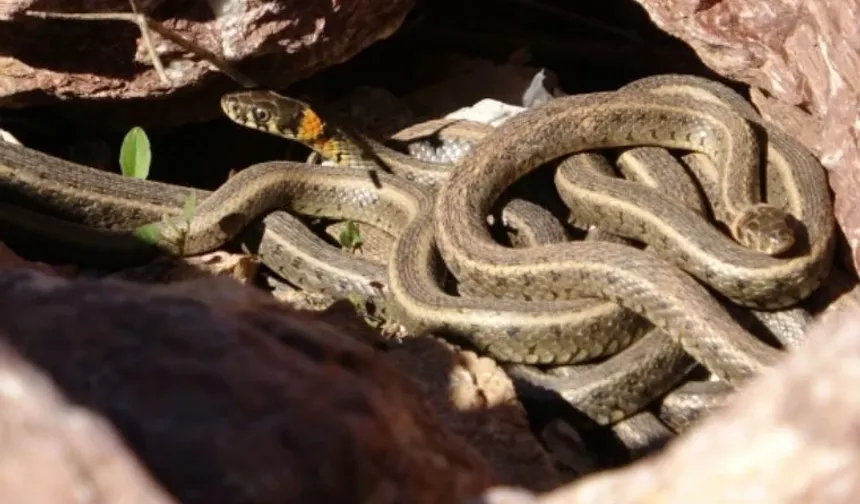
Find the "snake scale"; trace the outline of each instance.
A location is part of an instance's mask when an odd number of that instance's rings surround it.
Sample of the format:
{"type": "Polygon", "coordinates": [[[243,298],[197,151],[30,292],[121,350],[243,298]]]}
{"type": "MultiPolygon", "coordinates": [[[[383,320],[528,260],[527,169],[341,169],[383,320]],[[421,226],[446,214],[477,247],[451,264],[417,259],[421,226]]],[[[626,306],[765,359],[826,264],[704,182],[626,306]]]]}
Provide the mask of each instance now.
{"type": "MultiPolygon", "coordinates": [[[[709,87],[674,75],[661,81],[641,81],[628,90],[558,99],[523,113],[485,136],[454,166],[424,163],[324,121],[302,102],[264,91],[228,93],[222,100],[223,111],[236,122],[302,142],[343,168],[307,166],[286,161],[250,166],[206,197],[181,238],[161,226],[163,240],[155,247],[184,255],[213,249],[241,232],[256,216],[279,209],[265,217],[258,249],[265,263],[306,285],[366,293],[370,283],[386,283],[394,315],[409,328],[459,336],[504,362],[565,364],[612,356],[594,367],[569,395],[586,408],[593,403],[604,423],[630,413],[675,385],[692,363],[687,353],[734,386],[774,363],[780,354],[743,330],[699,283],[680,270],[679,266],[734,301],[757,307],[783,307],[803,298],[817,287],[832,262],[834,225],[822,167],[794,141],[768,124],[767,159],[781,178],[786,208],[760,202],[756,164],[760,154],[753,127],[759,119],[715,103],[725,95],[689,96],[709,87]],[[525,248],[501,247],[488,236],[485,225],[499,194],[521,176],[547,162],[592,148],[650,145],[698,152],[697,164],[715,169],[716,181],[710,188],[719,215],[739,244],[706,226],[692,210],[657,199],[642,186],[608,177],[578,179],[558,168],[555,179],[563,198],[578,205],[577,213],[587,214],[590,200],[593,219],[627,216],[609,227],[613,233],[647,242],[648,246],[677,255],[665,260],[617,243],[568,243],[552,233],[536,233],[525,248]],[[283,208],[311,215],[354,218],[380,227],[397,237],[388,266],[332,250],[287,216],[283,208]],[[447,267],[468,290],[469,296],[451,296],[438,286],[447,267]],[[597,196],[599,185],[617,189],[597,196]],[[595,394],[594,383],[605,388],[595,394]]],[[[17,195],[19,206],[34,205],[32,211],[9,206],[0,221],[6,231],[15,230],[81,245],[90,252],[112,248],[151,249],[116,239],[133,227],[179,211],[186,188],[110,176],[17,147],[0,145],[0,187],[17,195]],[[99,222],[92,208],[120,217],[118,222],[99,222]]],[[[515,221],[518,208],[508,203],[515,221]]]]}

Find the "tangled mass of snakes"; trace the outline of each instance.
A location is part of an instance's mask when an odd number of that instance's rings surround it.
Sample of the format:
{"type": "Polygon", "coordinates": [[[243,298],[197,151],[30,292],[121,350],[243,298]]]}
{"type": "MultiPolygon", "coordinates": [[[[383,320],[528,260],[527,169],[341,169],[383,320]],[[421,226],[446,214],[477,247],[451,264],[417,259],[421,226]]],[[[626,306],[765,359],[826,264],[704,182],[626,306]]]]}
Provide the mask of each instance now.
{"type": "Polygon", "coordinates": [[[104,265],[136,264],[161,254],[188,256],[212,251],[239,237],[271,271],[297,286],[341,297],[356,295],[380,299],[388,318],[411,334],[445,337],[492,357],[530,391],[557,395],[599,424],[610,424],[635,415],[659,398],[675,397],[667,422],[679,426],[714,406],[800,345],[810,315],[801,304],[821,287],[833,268],[836,229],[825,170],[805,147],[762,117],[743,97],[722,84],[689,75],[662,75],[641,79],[617,90],[559,97],[525,110],[495,128],[464,121],[432,121],[418,129],[440,132],[469,146],[453,163],[415,157],[339,124],[300,100],[261,90],[230,92],[221,98],[221,110],[236,124],[302,143],[327,162],[320,164],[278,160],[247,166],[213,192],[127,177],[71,163],[19,145],[0,142],[0,239],[21,237],[64,250],[71,261],[104,265]],[[382,261],[339,248],[312,231],[299,216],[349,220],[379,229],[386,238],[387,260],[382,261]],[[192,216],[178,226],[184,202],[192,192],[199,202],[192,216]],[[691,372],[705,369],[713,379],[691,380],[691,372]]]}

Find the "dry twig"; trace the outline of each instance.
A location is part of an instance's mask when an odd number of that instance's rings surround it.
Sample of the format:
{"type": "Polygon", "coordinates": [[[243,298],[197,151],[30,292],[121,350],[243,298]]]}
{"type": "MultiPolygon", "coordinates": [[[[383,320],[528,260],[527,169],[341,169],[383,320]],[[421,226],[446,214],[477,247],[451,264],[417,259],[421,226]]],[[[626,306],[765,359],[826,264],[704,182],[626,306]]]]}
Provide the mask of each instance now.
{"type": "Polygon", "coordinates": [[[61,19],[83,21],[118,21],[129,22],[137,25],[141,33],[143,41],[152,60],[154,68],[162,81],[169,86],[171,82],[157,53],[151,40],[150,31],[154,32],[185,50],[194,54],[246,88],[258,87],[258,84],[249,77],[237,71],[224,59],[218,55],[194,43],[183,38],[162,24],[139,12],[134,0],[129,0],[133,12],[111,13],[63,13],[29,10],[25,12],[26,15],[42,19],[61,19]]]}

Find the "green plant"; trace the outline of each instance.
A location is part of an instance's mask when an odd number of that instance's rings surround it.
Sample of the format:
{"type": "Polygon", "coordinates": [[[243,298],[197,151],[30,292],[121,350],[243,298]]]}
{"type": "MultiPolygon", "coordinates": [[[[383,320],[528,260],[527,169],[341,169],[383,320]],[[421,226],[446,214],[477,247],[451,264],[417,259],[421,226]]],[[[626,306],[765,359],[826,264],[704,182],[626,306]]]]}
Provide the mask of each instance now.
{"type": "Polygon", "coordinates": [[[352,252],[359,250],[363,242],[358,225],[355,221],[347,220],[345,229],[339,234],[339,241],[341,246],[352,252]]]}
{"type": "MultiPolygon", "coordinates": [[[[178,237],[178,247],[180,251],[184,249],[184,244],[190,224],[196,209],[196,193],[191,190],[184,203],[182,213],[174,218],[163,214],[161,223],[169,227],[175,232],[178,237]],[[184,229],[180,228],[182,225],[184,229]]],[[[144,241],[151,244],[157,244],[161,237],[160,223],[149,223],[136,228],[133,234],[144,241]]]]}
{"type": "Polygon", "coordinates": [[[141,127],[135,126],[128,131],[123,140],[120,150],[119,162],[122,174],[125,176],[141,179],[148,179],[152,156],[150,142],[145,132],[141,127]]]}
{"type": "MultiPolygon", "coordinates": [[[[146,180],[149,176],[152,157],[150,141],[143,128],[136,126],[129,130],[124,137],[120,150],[119,162],[121,171],[124,176],[146,180]]],[[[196,209],[196,195],[195,191],[190,191],[183,205],[182,213],[175,220],[166,215],[162,215],[162,222],[178,234],[180,243],[179,247],[181,251],[184,246],[184,240],[196,209]],[[179,229],[183,223],[185,229],[179,229]]],[[[160,223],[149,223],[134,229],[133,234],[145,242],[156,245],[161,238],[160,223]]]]}

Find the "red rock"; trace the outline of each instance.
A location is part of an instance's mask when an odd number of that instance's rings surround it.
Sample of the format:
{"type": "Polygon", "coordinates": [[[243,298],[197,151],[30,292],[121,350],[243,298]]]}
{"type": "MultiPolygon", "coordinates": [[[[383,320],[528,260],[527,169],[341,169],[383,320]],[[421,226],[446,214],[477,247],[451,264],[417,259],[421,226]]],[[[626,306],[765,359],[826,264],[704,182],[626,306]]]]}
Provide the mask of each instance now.
{"type": "MultiPolygon", "coordinates": [[[[161,287],[95,280],[67,280],[24,269],[0,271],[0,329],[4,342],[45,377],[23,377],[25,389],[39,386],[38,380],[50,380],[62,396],[37,416],[42,423],[63,427],[70,403],[115,429],[154,480],[183,503],[281,504],[286,502],[379,503],[422,503],[459,502],[486,489],[494,481],[485,461],[461,438],[448,432],[414,386],[395,365],[367,343],[367,328],[337,312],[299,312],[285,308],[265,294],[227,279],[197,280],[161,287]]],[[[143,493],[135,487],[120,491],[120,481],[135,480],[138,487],[153,486],[136,466],[105,430],[99,436],[80,434],[78,444],[106,444],[103,457],[80,461],[81,473],[102,475],[100,483],[116,490],[114,503],[143,493]],[[122,465],[101,466],[110,454],[122,465]]],[[[25,474],[28,485],[44,481],[69,486],[73,478],[82,478],[52,451],[62,446],[59,434],[50,434],[32,456],[0,461],[0,474],[25,474]]],[[[13,408],[2,408],[0,418],[5,424],[22,415],[13,408]]],[[[23,502],[44,490],[40,487],[3,502],[23,502]]],[[[164,498],[141,498],[135,502],[169,502],[164,498]]],[[[0,365],[0,377],[14,367],[0,365]]]]}
{"type": "Polygon", "coordinates": [[[701,504],[804,504],[813,502],[821,504],[847,504],[857,502],[860,496],[860,399],[856,387],[860,374],[860,309],[856,305],[830,314],[812,328],[805,345],[789,358],[739,392],[728,407],[715,413],[698,426],[672,441],[660,454],[621,469],[594,474],[554,491],[538,496],[528,493],[490,492],[473,504],[683,504],[694,502],[701,504]]]}
{"type": "Polygon", "coordinates": [[[824,0],[814,1],[774,0],[765,2],[757,0],[637,0],[646,10],[657,26],[690,45],[707,66],[724,76],[750,85],[752,99],[764,117],[779,125],[813,151],[829,171],[831,185],[834,191],[837,218],[852,250],[854,269],[860,266],[860,150],[860,31],[857,21],[860,16],[860,4],[853,0],[824,0]]]}
{"type": "MultiPolygon", "coordinates": [[[[162,83],[150,60],[136,24],[120,21],[43,20],[24,15],[28,9],[50,12],[105,13],[129,13],[127,0],[91,0],[79,2],[48,1],[18,0],[0,4],[0,107],[17,107],[80,99],[88,103],[87,114],[95,112],[92,102],[102,100],[113,104],[113,109],[101,112],[121,117],[138,115],[140,123],[167,125],[214,117],[219,114],[217,99],[221,92],[237,87],[207,62],[153,33],[152,37],[171,84],[162,83]],[[196,100],[187,100],[187,93],[192,88],[199,94],[196,100]],[[146,98],[138,104],[131,100],[146,98]],[[166,100],[150,99],[172,97],[166,100]]],[[[259,84],[274,88],[282,88],[333,64],[340,63],[394,32],[412,7],[413,0],[351,0],[328,2],[250,0],[241,2],[139,2],[140,11],[158,21],[178,36],[223,58],[232,65],[242,67],[243,72],[265,81],[259,84]]]]}

